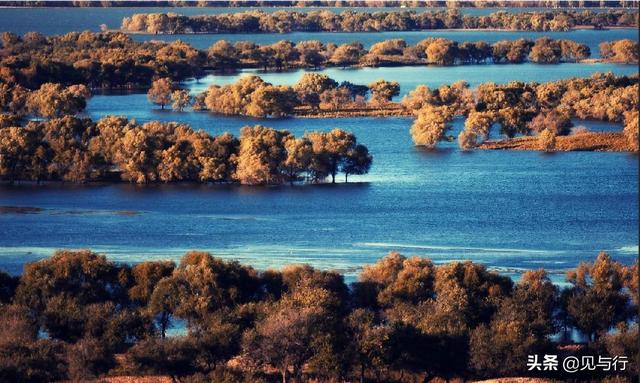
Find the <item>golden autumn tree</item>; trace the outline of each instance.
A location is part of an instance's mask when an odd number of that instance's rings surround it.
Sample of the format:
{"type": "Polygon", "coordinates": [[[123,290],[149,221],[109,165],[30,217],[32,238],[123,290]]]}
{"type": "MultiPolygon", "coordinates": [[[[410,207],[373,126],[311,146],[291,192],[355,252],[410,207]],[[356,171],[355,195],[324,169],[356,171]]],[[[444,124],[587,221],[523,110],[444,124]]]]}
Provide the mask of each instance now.
{"type": "Polygon", "coordinates": [[[393,97],[398,95],[400,91],[400,87],[398,82],[394,81],[390,82],[383,80],[377,80],[369,85],[372,95],[372,101],[376,102],[380,104],[384,104],[390,101],[393,97]]]}
{"type": "Polygon", "coordinates": [[[335,183],[335,178],[338,172],[341,170],[345,160],[356,144],[356,139],[354,135],[343,130],[339,129],[334,129],[329,132],[313,132],[306,134],[312,143],[314,155],[310,167],[311,175],[317,182],[331,175],[332,183],[335,183]]]}
{"type": "Polygon", "coordinates": [[[30,112],[36,115],[48,118],[60,117],[66,115],[74,115],[83,110],[86,106],[86,101],[90,96],[90,90],[84,85],[76,85],[65,87],[59,84],[49,83],[45,83],[37,90],[30,93],[27,100],[27,106],[30,112]]]}

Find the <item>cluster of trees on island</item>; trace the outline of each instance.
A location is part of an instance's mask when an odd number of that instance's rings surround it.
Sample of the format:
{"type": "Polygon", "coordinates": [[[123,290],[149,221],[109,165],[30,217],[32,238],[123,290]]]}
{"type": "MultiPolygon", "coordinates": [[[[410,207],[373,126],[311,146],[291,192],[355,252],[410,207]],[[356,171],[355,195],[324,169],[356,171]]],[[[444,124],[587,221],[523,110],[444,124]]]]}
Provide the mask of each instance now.
{"type": "MultiPolygon", "coordinates": [[[[569,135],[572,131],[572,118],[606,121],[624,124],[624,131],[630,150],[637,150],[639,93],[638,75],[617,77],[611,74],[596,74],[588,78],[576,78],[543,83],[510,82],[506,84],[485,83],[472,90],[464,80],[434,89],[422,85],[407,94],[399,104],[391,100],[401,92],[398,83],[379,80],[367,86],[357,85],[348,82],[338,83],[322,73],[305,73],[294,86],[275,86],[256,76],[245,76],[233,84],[221,86],[212,85],[203,93],[193,98],[184,90],[174,90],[168,78],[156,81],[149,92],[150,101],[163,105],[173,102],[174,110],[182,110],[190,105],[196,110],[206,110],[220,114],[262,117],[278,117],[327,111],[355,113],[365,110],[392,111],[416,116],[411,129],[413,140],[418,146],[435,147],[439,141],[451,141],[455,138],[449,134],[454,117],[465,117],[465,127],[458,137],[459,146],[465,150],[475,147],[488,138],[494,127],[498,127],[501,134],[509,138],[519,135],[544,134],[542,139],[552,143],[555,136],[569,135]]],[[[552,150],[552,146],[546,145],[544,150],[552,150]]]]}
{"type": "Polygon", "coordinates": [[[341,171],[347,182],[347,175],[368,173],[373,159],[366,146],[358,143],[354,135],[339,129],[334,129],[328,132],[308,132],[302,137],[295,137],[289,132],[259,126],[242,128],[239,139],[228,133],[212,136],[203,131],[195,131],[185,124],[152,121],[141,125],[122,117],[107,117],[95,122],[70,116],[42,121],[31,121],[23,127],[17,126],[0,128],[0,180],[10,181],[27,180],[35,181],[56,180],[79,182],[107,180],[121,180],[138,183],[190,181],[195,182],[237,183],[254,185],[292,183],[301,181],[321,182],[330,176],[333,183],[341,171]]]}
{"type": "MultiPolygon", "coordinates": [[[[123,33],[73,32],[58,36],[45,36],[36,32],[30,32],[21,37],[11,32],[0,33],[0,81],[9,84],[18,84],[33,90],[45,83],[84,84],[91,88],[132,88],[149,86],[154,79],[166,77],[176,81],[203,76],[208,69],[225,71],[246,67],[278,70],[296,67],[315,68],[326,66],[452,65],[490,62],[497,63],[521,63],[527,61],[546,64],[578,61],[589,57],[590,53],[588,46],[569,40],[557,40],[542,38],[535,41],[523,39],[510,41],[506,40],[491,44],[482,41],[470,42],[458,42],[440,38],[428,38],[415,45],[407,45],[404,40],[396,39],[376,43],[367,51],[359,42],[338,45],[313,40],[294,43],[285,40],[269,45],[259,45],[246,41],[233,44],[223,41],[216,42],[207,50],[199,50],[181,41],[167,42],[156,41],[138,42],[123,33]]],[[[605,60],[626,63],[638,62],[638,43],[630,40],[620,40],[601,44],[601,55],[605,60]]]]}
{"type": "Polygon", "coordinates": [[[125,375],[164,375],[183,382],[283,382],[319,381],[402,382],[540,375],[560,379],[630,378],[638,373],[638,325],[631,322],[638,316],[638,263],[626,267],[602,252],[593,263],[583,263],[566,274],[567,287],[554,286],[545,270],[526,271],[517,283],[470,261],[436,265],[429,259],[393,253],[366,267],[350,287],[339,274],[302,265],[262,271],[198,251],[185,254],[177,265],[170,261],[150,261],[130,266],[109,261],[105,256],[87,251],[58,251],[50,258],[27,264],[20,278],[0,273],[0,380],[9,381],[49,382],[62,380],[89,381],[97,377],[125,375]],[[527,371],[527,356],[543,354],[621,356],[629,357],[624,371],[580,371],[567,376],[561,371],[527,371]],[[167,331],[178,318],[186,325],[186,335],[168,337],[167,331]],[[584,336],[584,343],[574,344],[568,335],[575,330],[584,336]]]}
{"type": "Polygon", "coordinates": [[[317,111],[321,108],[331,110],[384,107],[389,104],[392,98],[400,93],[399,83],[379,80],[367,86],[354,84],[346,81],[340,84],[326,75],[318,73],[305,73],[293,87],[284,85],[277,86],[267,82],[258,76],[251,75],[240,78],[236,83],[222,86],[212,85],[204,92],[193,97],[185,90],[177,89],[175,84],[167,78],[156,80],[148,92],[149,101],[164,108],[169,103],[175,111],[181,111],[190,106],[196,111],[205,110],[220,114],[231,115],[241,115],[257,117],[285,117],[305,111],[317,111]],[[370,92],[370,100],[365,99],[370,92]]]}
{"type": "Polygon", "coordinates": [[[590,26],[598,28],[618,26],[631,27],[637,26],[638,20],[637,13],[633,11],[613,10],[602,12],[567,10],[551,12],[533,12],[511,13],[500,11],[485,15],[462,14],[455,10],[426,12],[402,11],[361,12],[348,10],[338,13],[324,10],[306,12],[280,11],[269,13],[261,11],[250,11],[238,13],[185,16],[173,13],[142,13],[123,18],[121,30],[129,32],[162,33],[172,34],[187,33],[284,33],[301,31],[306,32],[360,32],[405,31],[441,29],[493,29],[539,31],[567,31],[577,26],[590,26]]]}

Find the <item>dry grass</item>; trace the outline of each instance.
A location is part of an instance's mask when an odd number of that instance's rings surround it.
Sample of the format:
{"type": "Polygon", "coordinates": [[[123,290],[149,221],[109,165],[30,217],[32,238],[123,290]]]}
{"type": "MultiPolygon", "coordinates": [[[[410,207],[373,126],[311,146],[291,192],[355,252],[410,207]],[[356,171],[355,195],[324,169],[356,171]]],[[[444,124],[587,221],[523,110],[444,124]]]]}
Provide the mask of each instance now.
{"type": "MultiPolygon", "coordinates": [[[[555,151],[600,151],[623,152],[632,151],[632,150],[622,132],[593,132],[567,136],[560,136],[556,137],[555,151]]],[[[519,137],[517,138],[493,141],[487,141],[481,144],[477,149],[494,150],[526,150],[535,151],[540,150],[538,137],[519,137]]]]}
{"type": "Polygon", "coordinates": [[[389,105],[387,106],[371,108],[356,108],[334,109],[325,109],[313,110],[309,108],[296,108],[294,114],[295,117],[314,118],[326,118],[349,117],[383,117],[406,116],[411,116],[412,114],[397,103],[389,103],[389,105]]]}

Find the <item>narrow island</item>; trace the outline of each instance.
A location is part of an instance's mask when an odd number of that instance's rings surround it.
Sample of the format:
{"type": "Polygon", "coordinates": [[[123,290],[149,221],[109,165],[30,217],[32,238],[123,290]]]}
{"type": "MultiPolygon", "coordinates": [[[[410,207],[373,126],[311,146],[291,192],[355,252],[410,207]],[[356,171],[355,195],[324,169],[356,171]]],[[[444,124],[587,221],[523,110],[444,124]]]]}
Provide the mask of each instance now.
{"type": "Polygon", "coordinates": [[[243,68],[255,68],[278,71],[297,68],[318,69],[324,67],[372,67],[422,65],[442,66],[480,64],[518,64],[525,63],[548,64],[601,61],[628,64],[638,63],[638,42],[627,39],[604,42],[599,45],[600,58],[592,60],[589,47],[571,40],[551,38],[504,40],[491,44],[482,41],[460,42],[442,38],[427,38],[411,46],[401,39],[386,40],[374,44],[367,50],[358,42],[339,45],[312,40],[295,43],[285,40],[269,45],[260,45],[244,41],[232,44],[223,40],[215,42],[206,50],[197,49],[182,41],[135,41],[123,33],[97,33],[87,31],[68,33],[64,35],[45,36],[37,32],[29,32],[22,37],[10,32],[0,33],[0,80],[8,85],[18,84],[32,90],[48,82],[65,85],[83,84],[92,89],[147,89],[155,79],[167,77],[176,83],[191,78],[200,78],[213,71],[233,71],[243,68]]]}
{"type": "Polygon", "coordinates": [[[153,34],[226,33],[279,33],[302,32],[368,32],[436,30],[442,29],[552,31],[568,31],[577,27],[605,28],[610,27],[637,27],[637,13],[632,10],[609,10],[605,12],[598,12],[571,10],[514,13],[496,12],[481,16],[462,14],[455,10],[417,12],[413,11],[389,11],[367,12],[346,10],[340,13],[323,10],[309,12],[281,11],[270,13],[259,11],[250,11],[239,13],[187,16],[171,13],[139,13],[123,19],[121,30],[127,32],[140,32],[153,34]]]}

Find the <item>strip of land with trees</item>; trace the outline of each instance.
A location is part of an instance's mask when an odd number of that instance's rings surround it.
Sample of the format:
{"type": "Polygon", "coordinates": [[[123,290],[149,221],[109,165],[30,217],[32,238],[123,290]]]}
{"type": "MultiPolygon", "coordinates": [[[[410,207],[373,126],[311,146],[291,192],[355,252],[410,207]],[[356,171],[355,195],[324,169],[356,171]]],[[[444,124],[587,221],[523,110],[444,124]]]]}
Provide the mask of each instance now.
{"type": "MultiPolygon", "coordinates": [[[[595,74],[588,78],[576,78],[545,83],[534,83],[512,82],[500,85],[491,83],[483,84],[472,92],[459,91],[449,100],[433,99],[432,91],[425,87],[418,87],[402,101],[416,113],[416,118],[411,128],[411,134],[416,145],[433,148],[441,141],[450,141],[454,139],[450,134],[452,119],[457,116],[465,116],[464,130],[457,137],[459,146],[464,150],[472,149],[489,138],[493,129],[499,127],[499,133],[510,139],[517,135],[544,134],[550,139],[559,136],[566,136],[572,133],[572,118],[606,121],[624,124],[624,140],[618,140],[615,147],[604,146],[601,150],[615,150],[619,151],[638,150],[638,124],[639,88],[638,75],[617,77],[610,74],[595,74]]],[[[604,133],[588,135],[591,141],[606,137],[604,133]]],[[[573,141],[574,145],[580,142],[577,134],[563,141],[573,141]]],[[[553,150],[552,144],[539,150],[553,150]]],[[[587,150],[587,145],[576,150],[587,150]]]]}
{"type": "Polygon", "coordinates": [[[347,10],[339,13],[324,10],[304,12],[288,11],[278,11],[271,13],[256,10],[239,13],[187,16],[171,13],[139,13],[123,19],[121,30],[128,32],[141,32],[154,34],[219,33],[278,33],[301,32],[362,32],[407,31],[452,29],[514,30],[535,31],[566,31],[579,27],[605,28],[610,27],[634,27],[638,25],[637,11],[611,10],[607,12],[599,12],[571,10],[514,13],[502,12],[495,12],[488,15],[478,15],[463,14],[455,10],[427,12],[403,11],[360,12],[347,10]]]}
{"type": "MultiPolygon", "coordinates": [[[[570,40],[542,38],[535,40],[505,40],[490,44],[482,41],[460,42],[439,38],[429,38],[411,46],[401,39],[386,40],[375,44],[367,50],[358,42],[338,45],[311,40],[294,43],[285,40],[269,45],[259,45],[247,41],[233,44],[223,41],[216,42],[207,50],[199,50],[181,41],[167,42],[156,41],[136,42],[124,33],[96,33],[85,31],[56,36],[45,36],[36,32],[30,32],[22,36],[7,32],[0,34],[0,81],[9,85],[18,84],[32,90],[47,82],[65,85],[83,84],[90,88],[103,88],[107,89],[148,87],[154,79],[167,77],[174,81],[204,76],[208,70],[225,71],[247,68],[278,70],[297,68],[344,67],[370,66],[431,65],[441,66],[485,63],[512,64],[528,62],[547,64],[582,61],[590,57],[588,46],[570,40]]],[[[600,44],[601,60],[622,63],[638,63],[638,43],[631,40],[618,40],[600,44]]]]}
{"type": "Polygon", "coordinates": [[[201,252],[188,252],[177,265],[170,261],[151,261],[130,265],[111,262],[103,255],[85,251],[57,251],[52,257],[27,264],[22,275],[16,278],[0,272],[0,380],[9,381],[47,382],[64,380],[85,381],[111,376],[165,376],[179,382],[270,382],[333,381],[387,382],[490,378],[508,376],[547,377],[557,379],[630,379],[638,373],[638,324],[638,264],[622,265],[603,252],[592,262],[582,263],[566,273],[567,287],[558,288],[543,269],[525,272],[517,283],[471,261],[436,264],[429,259],[392,253],[363,269],[356,282],[348,286],[340,274],[303,265],[288,266],[281,270],[259,270],[201,252]],[[527,371],[527,355],[557,354],[561,357],[589,355],[628,357],[625,371],[581,371],[571,374],[555,371],[527,371]],[[166,334],[178,318],[186,325],[186,335],[170,337],[166,334]],[[585,340],[576,344],[569,336],[574,331],[585,340]]]}

